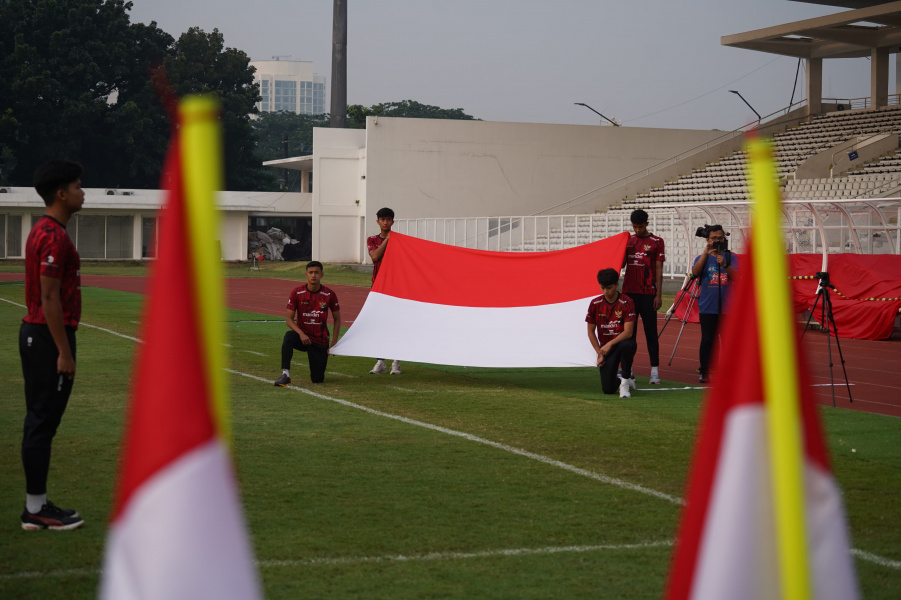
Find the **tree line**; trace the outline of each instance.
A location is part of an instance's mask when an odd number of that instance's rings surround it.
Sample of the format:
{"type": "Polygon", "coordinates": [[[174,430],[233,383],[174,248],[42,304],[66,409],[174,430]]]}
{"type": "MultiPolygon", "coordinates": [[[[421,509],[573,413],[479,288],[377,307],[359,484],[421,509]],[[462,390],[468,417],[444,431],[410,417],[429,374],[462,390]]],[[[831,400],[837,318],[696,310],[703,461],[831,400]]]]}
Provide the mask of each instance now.
{"type": "MultiPolygon", "coordinates": [[[[153,23],[130,23],[131,2],[120,0],[0,0],[0,184],[29,187],[35,167],[50,157],[69,157],[82,163],[86,168],[84,186],[106,188],[157,188],[172,125],[159,91],[168,87],[178,96],[194,93],[216,94],[222,104],[226,189],[252,191],[277,190],[278,171],[260,166],[263,161],[284,157],[286,136],[290,156],[312,153],[312,127],[328,127],[329,115],[296,115],[292,113],[258,113],[256,105],[261,99],[249,58],[242,50],[226,47],[223,35],[216,29],[208,33],[194,26],[176,39],[153,23]]],[[[370,106],[348,105],[348,127],[363,128],[367,116],[461,119],[474,119],[459,109],[444,109],[406,100],[370,106]]]]}

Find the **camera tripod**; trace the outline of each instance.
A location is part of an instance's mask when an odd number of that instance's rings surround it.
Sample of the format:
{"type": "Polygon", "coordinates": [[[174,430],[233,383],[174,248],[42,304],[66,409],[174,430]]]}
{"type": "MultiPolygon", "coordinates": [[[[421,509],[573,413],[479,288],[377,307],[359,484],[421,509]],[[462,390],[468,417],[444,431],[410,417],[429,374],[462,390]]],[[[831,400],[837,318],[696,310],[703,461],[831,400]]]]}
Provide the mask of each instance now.
{"type": "Polygon", "coordinates": [[[830,282],[828,272],[818,272],[815,276],[819,281],[816,298],[811,308],[802,336],[805,334],[815,313],[818,303],[820,303],[821,315],[819,320],[821,327],[825,328],[827,344],[833,405],[835,407],[835,387],[833,373],[833,363],[830,339],[830,329],[834,336],[848,392],[849,401],[853,402],[844,359],[841,350],[837,328],[835,322],[829,290],[835,288],[830,282]]]}
{"type": "Polygon", "coordinates": [[[686,310],[682,319],[680,319],[682,324],[671,354],[669,359],[668,366],[671,366],[674,355],[682,335],[685,325],[690,317],[692,309],[697,301],[700,294],[700,283],[697,277],[688,273],[678,295],[672,306],[667,310],[664,324],[658,333],[658,338],[660,337],[674,314],[677,308],[686,296],[689,298],[686,310]]]}

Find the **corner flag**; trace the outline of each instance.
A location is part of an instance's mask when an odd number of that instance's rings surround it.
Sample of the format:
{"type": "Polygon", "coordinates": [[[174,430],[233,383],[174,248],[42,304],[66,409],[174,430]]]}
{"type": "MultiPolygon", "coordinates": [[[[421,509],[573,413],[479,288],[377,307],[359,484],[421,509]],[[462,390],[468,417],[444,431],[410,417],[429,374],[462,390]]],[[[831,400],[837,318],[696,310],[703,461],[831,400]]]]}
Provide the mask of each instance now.
{"type": "Polygon", "coordinates": [[[721,336],[730,351],[720,352],[714,385],[706,398],[687,495],[668,582],[667,599],[740,599],[779,598],[785,600],[826,599],[847,600],[859,597],[840,491],[831,471],[825,441],[812,395],[804,354],[793,318],[787,260],[781,239],[780,200],[775,168],[768,141],[755,139],[748,142],[749,180],[753,201],[750,267],[741,272],[721,336]]]}
{"type": "Polygon", "coordinates": [[[219,251],[212,241],[218,238],[218,218],[213,197],[221,182],[221,145],[217,102],[206,97],[189,97],[179,105],[178,128],[170,147],[165,170],[169,195],[160,217],[159,254],[153,268],[141,336],[144,342],[138,349],[118,483],[107,541],[99,598],[130,599],[260,598],[261,592],[244,521],[231,457],[226,378],[223,371],[223,287],[219,251]]]}

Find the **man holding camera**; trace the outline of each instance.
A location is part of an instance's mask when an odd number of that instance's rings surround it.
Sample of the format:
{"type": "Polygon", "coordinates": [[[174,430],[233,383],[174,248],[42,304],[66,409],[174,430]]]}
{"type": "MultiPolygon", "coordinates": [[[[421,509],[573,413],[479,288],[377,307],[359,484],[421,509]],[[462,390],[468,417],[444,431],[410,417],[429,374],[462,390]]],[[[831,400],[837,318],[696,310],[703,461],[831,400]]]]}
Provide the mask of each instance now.
{"type": "Polygon", "coordinates": [[[699,315],[702,336],[699,350],[700,372],[699,383],[709,383],[709,364],[721,314],[725,314],[731,280],[737,275],[738,259],[728,248],[726,234],[721,225],[706,225],[696,231],[697,236],[706,238],[707,242],[704,251],[695,260],[692,270],[692,276],[700,280],[700,294],[698,299],[699,315]]]}

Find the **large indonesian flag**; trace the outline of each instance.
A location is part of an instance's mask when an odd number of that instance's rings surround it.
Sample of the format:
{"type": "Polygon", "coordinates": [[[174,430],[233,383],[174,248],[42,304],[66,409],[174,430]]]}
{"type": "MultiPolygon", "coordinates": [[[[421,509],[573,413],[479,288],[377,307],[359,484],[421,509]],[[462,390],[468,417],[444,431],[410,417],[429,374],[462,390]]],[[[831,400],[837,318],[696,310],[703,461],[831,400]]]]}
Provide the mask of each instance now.
{"type": "Polygon", "coordinates": [[[846,600],[857,598],[858,593],[840,491],[831,471],[823,433],[812,397],[804,354],[793,318],[786,257],[782,248],[778,182],[767,142],[755,139],[749,143],[750,184],[755,200],[750,258],[743,265],[725,322],[714,385],[707,397],[668,585],[668,599],[758,600],[763,599],[803,600],[808,598],[846,600]]]}
{"type": "Polygon", "coordinates": [[[489,367],[558,367],[595,366],[596,356],[587,338],[585,322],[589,301],[600,294],[596,272],[605,268],[621,269],[628,236],[626,232],[600,241],[565,250],[530,253],[491,252],[443,245],[392,232],[379,274],[356,321],[331,351],[338,355],[378,357],[438,364],[489,367]]]}
{"type": "Polygon", "coordinates": [[[147,599],[260,598],[260,589],[242,513],[231,457],[223,349],[223,287],[218,245],[218,216],[215,210],[214,190],[219,189],[221,156],[218,121],[218,104],[208,98],[187,98],[179,108],[180,129],[173,140],[167,161],[169,196],[160,218],[159,253],[153,271],[142,330],[143,345],[139,346],[119,479],[105,555],[100,597],[111,600],[147,599]]]}

